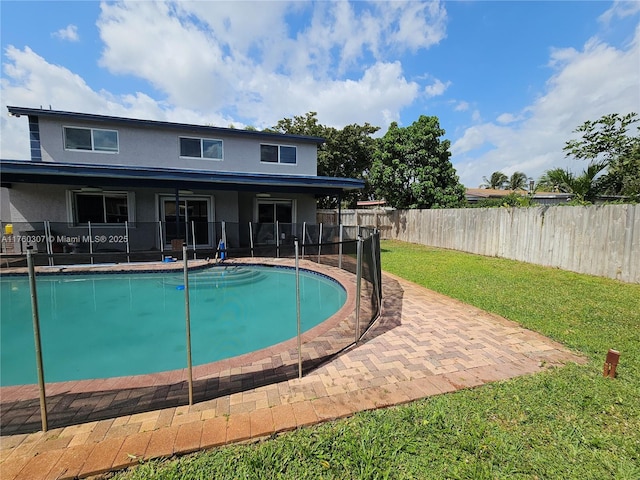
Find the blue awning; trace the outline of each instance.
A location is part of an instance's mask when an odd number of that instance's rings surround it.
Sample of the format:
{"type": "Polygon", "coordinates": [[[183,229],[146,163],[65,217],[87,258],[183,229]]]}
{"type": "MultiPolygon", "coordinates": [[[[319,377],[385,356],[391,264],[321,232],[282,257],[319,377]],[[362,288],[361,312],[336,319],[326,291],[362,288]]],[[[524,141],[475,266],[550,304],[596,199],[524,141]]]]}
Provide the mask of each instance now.
{"type": "Polygon", "coordinates": [[[346,191],[364,188],[364,181],[350,178],[297,175],[272,175],[266,174],[221,172],[202,170],[163,168],[157,167],[135,167],[112,165],[95,165],[49,162],[35,162],[20,160],[0,160],[0,173],[2,186],[19,183],[40,184],[59,184],[110,187],[170,188],[208,190],[230,190],[259,192],[304,193],[323,195],[336,195],[346,191]]]}

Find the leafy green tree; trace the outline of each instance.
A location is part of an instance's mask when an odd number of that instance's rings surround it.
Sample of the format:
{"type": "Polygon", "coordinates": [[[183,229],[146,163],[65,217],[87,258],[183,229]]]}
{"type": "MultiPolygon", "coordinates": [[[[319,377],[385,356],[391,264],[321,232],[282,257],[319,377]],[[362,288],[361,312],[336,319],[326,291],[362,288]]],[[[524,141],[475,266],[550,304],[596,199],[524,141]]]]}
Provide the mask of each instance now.
{"type": "Polygon", "coordinates": [[[500,171],[497,171],[492,173],[488,180],[487,177],[483,177],[484,183],[479,188],[492,189],[504,189],[509,179],[508,179],[507,175],[500,171]]]}
{"type": "Polygon", "coordinates": [[[601,166],[600,172],[605,172],[598,184],[601,193],[609,195],[623,195],[640,199],[640,144],[640,128],[635,129],[635,135],[628,133],[632,125],[640,120],[637,113],[632,112],[626,115],[621,115],[616,113],[605,115],[595,121],[586,121],[573,132],[583,135],[580,139],[567,141],[564,148],[566,155],[581,160],[588,160],[590,165],[586,172],[592,167],[596,169],[601,166]]]}
{"type": "Polygon", "coordinates": [[[526,189],[528,180],[526,174],[522,172],[516,171],[509,178],[507,185],[507,188],[513,190],[522,190],[526,189]]]}
{"type": "Polygon", "coordinates": [[[395,121],[390,126],[387,132],[379,141],[370,175],[370,181],[378,198],[384,198],[390,206],[397,208],[446,208],[462,206],[465,200],[465,188],[461,185],[450,160],[450,141],[439,139],[446,133],[440,126],[437,116],[423,116],[406,128],[399,127],[395,121]]]}
{"type": "MultiPolygon", "coordinates": [[[[361,191],[350,192],[343,195],[343,202],[347,207],[355,208],[358,200],[369,198],[372,191],[368,176],[373,162],[373,156],[376,146],[376,140],[371,136],[380,129],[365,122],[365,125],[351,124],[341,129],[330,128],[326,134],[326,141],[319,153],[318,162],[318,174],[323,176],[356,178],[365,180],[365,188],[361,191]]],[[[333,204],[329,206],[337,206],[333,204]]]]}
{"type": "MultiPolygon", "coordinates": [[[[372,136],[380,128],[366,123],[364,125],[352,124],[340,129],[325,126],[319,123],[316,112],[309,112],[302,116],[297,116],[280,120],[270,131],[282,133],[322,137],[326,140],[318,149],[318,175],[325,176],[365,179],[365,191],[356,191],[343,194],[342,203],[349,207],[355,207],[358,200],[362,198],[367,198],[371,188],[367,181],[367,176],[372,164],[376,141],[372,136]]],[[[326,197],[318,199],[318,205],[322,208],[337,208],[337,197],[326,197]]]]}
{"type": "Polygon", "coordinates": [[[301,135],[323,137],[326,133],[327,127],[320,124],[317,118],[317,112],[309,112],[302,116],[295,116],[292,118],[286,118],[279,120],[275,126],[264,130],[267,131],[295,135],[301,135]]]}
{"type": "Polygon", "coordinates": [[[608,166],[607,173],[601,180],[602,193],[608,195],[619,195],[631,198],[636,201],[640,201],[640,140],[631,149],[628,154],[622,156],[608,166]]]}

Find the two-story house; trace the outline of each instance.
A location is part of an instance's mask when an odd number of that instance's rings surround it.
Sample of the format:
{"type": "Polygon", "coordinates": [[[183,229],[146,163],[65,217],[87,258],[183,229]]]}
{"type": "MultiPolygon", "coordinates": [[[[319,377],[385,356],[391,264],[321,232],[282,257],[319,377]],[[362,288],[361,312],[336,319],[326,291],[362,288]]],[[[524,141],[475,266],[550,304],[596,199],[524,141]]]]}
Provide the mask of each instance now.
{"type": "Polygon", "coordinates": [[[141,248],[157,249],[169,245],[172,239],[192,236],[193,243],[203,247],[215,247],[215,222],[228,222],[237,226],[228,241],[233,247],[247,242],[246,226],[251,222],[266,224],[278,222],[292,224],[316,221],[316,200],[318,196],[331,195],[340,196],[344,191],[363,188],[363,181],[354,179],[317,176],[317,149],[323,138],[79,113],[8,106],[9,115],[28,118],[31,159],[0,160],[0,171],[2,186],[2,223],[29,223],[46,221],[66,227],[66,235],[89,225],[96,229],[127,223],[130,228],[155,228],[141,248]]]}

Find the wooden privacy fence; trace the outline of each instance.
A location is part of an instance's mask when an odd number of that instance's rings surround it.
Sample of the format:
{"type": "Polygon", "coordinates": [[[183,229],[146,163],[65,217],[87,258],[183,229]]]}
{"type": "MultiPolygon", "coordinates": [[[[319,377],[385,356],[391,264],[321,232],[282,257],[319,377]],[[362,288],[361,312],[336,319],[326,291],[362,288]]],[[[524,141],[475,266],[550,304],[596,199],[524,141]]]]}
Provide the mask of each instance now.
{"type": "MultiPolygon", "coordinates": [[[[457,250],[488,256],[501,257],[640,284],[640,205],[595,205],[591,206],[545,206],[526,208],[493,208],[414,210],[343,210],[341,220],[344,225],[374,226],[380,228],[382,239],[395,239],[408,242],[457,250]]],[[[337,212],[330,210],[319,210],[318,222],[337,224],[337,212]]]]}

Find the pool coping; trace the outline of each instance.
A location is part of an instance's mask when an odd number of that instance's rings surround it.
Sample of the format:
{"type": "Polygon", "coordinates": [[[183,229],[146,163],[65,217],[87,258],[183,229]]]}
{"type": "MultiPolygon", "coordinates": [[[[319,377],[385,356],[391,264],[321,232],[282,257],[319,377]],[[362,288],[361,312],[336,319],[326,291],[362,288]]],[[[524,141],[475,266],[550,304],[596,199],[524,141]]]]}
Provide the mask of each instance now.
{"type": "MultiPolygon", "coordinates": [[[[106,378],[57,382],[48,382],[45,387],[47,399],[59,396],[81,395],[109,391],[167,387],[177,390],[176,386],[188,384],[188,368],[183,368],[154,373],[106,378]]],[[[354,275],[339,268],[306,260],[300,260],[299,265],[301,269],[329,278],[339,284],[347,294],[345,302],[338,311],[321,323],[302,333],[301,339],[306,371],[314,367],[312,360],[319,364],[330,358],[312,358],[313,350],[306,348],[313,340],[330,331],[342,322],[352,322],[355,315],[356,296],[356,281],[354,275]]],[[[297,336],[270,346],[234,357],[194,366],[192,370],[193,384],[221,377],[237,375],[244,371],[254,372],[262,369],[268,377],[273,371],[273,362],[269,359],[276,359],[285,352],[297,352],[297,336]]],[[[119,274],[129,272],[143,273],[183,271],[183,263],[168,266],[159,261],[155,268],[149,268],[149,265],[121,264],[101,267],[95,271],[88,273],[85,268],[78,269],[68,266],[60,266],[68,274],[119,274]]],[[[295,265],[293,259],[285,258],[280,259],[252,257],[229,260],[222,262],[202,261],[188,262],[190,271],[208,268],[216,268],[223,265],[258,265],[268,267],[293,269],[295,265]]],[[[21,385],[0,387],[1,402],[6,405],[12,402],[23,402],[27,399],[39,399],[39,389],[37,384],[21,385]]],[[[0,435],[12,434],[18,426],[1,423],[4,427],[0,435]]],[[[287,364],[277,365],[281,369],[293,366],[293,361],[287,364]]],[[[340,345],[334,348],[333,354],[339,353],[342,349],[340,345]]],[[[49,267],[37,267],[47,269],[47,273],[58,274],[62,272],[50,272],[49,267]]],[[[241,386],[235,385],[234,390],[242,390],[241,386]]],[[[209,396],[213,392],[208,388],[209,396]]]]}
{"type": "MultiPolygon", "coordinates": [[[[61,392],[70,393],[83,393],[103,391],[106,385],[126,385],[132,388],[173,384],[177,382],[188,381],[188,371],[186,366],[182,368],[146,374],[93,379],[50,382],[46,384],[47,395],[56,395],[61,392]]],[[[346,300],[339,310],[322,322],[301,334],[301,340],[304,344],[335,326],[351,314],[355,308],[355,278],[343,270],[307,260],[300,260],[299,265],[302,270],[323,276],[339,284],[346,291],[346,300]]],[[[192,366],[193,381],[203,379],[223,371],[259,361],[272,356],[282,351],[297,348],[297,336],[261,349],[218,361],[192,366]]],[[[158,262],[157,268],[140,269],[138,265],[119,264],[104,266],[90,272],[85,268],[80,269],[68,266],[60,266],[61,271],[50,271],[51,267],[38,267],[37,274],[46,274],[57,275],[61,274],[76,275],[144,273],[152,273],[182,271],[184,267],[181,261],[177,267],[167,268],[165,262],[158,262]]],[[[195,271],[233,265],[260,266],[276,268],[295,269],[295,265],[291,266],[291,259],[280,259],[251,257],[227,260],[223,262],[199,261],[188,267],[190,271],[195,271]]],[[[5,386],[0,387],[0,396],[6,399],[38,395],[38,384],[27,385],[5,386]]],[[[19,273],[14,271],[13,275],[25,275],[27,271],[19,273]]]]}

